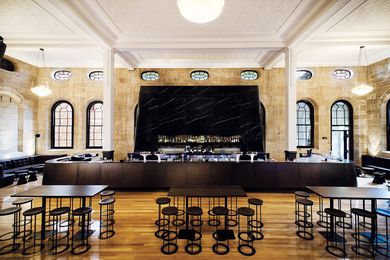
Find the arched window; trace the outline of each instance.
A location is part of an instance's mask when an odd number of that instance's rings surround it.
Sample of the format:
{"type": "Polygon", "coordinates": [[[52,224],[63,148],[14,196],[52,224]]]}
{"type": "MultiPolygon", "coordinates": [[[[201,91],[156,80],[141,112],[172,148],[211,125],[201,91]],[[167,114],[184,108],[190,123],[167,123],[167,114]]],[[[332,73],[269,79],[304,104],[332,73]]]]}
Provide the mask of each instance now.
{"type": "Polygon", "coordinates": [[[331,139],[332,137],[331,145],[332,155],[340,159],[353,160],[353,112],[352,105],[348,102],[344,100],[339,100],[334,103],[331,108],[331,139]]]}
{"type": "Polygon", "coordinates": [[[102,148],[103,130],[103,103],[100,101],[96,101],[91,103],[90,103],[87,108],[87,128],[86,132],[87,136],[86,141],[87,139],[87,148],[95,148],[100,149],[102,148]]]}
{"type": "Polygon", "coordinates": [[[263,130],[263,139],[262,137],[263,145],[263,149],[265,153],[266,149],[266,113],[265,108],[263,104],[263,103],[260,102],[260,114],[262,118],[261,119],[262,126],[263,130]]]}
{"type": "Polygon", "coordinates": [[[298,101],[296,106],[297,110],[297,148],[310,148],[314,147],[314,109],[311,103],[305,100],[298,101]]]}
{"type": "Polygon", "coordinates": [[[59,101],[54,104],[51,111],[51,116],[52,120],[51,125],[51,148],[60,148],[69,149],[73,148],[73,122],[74,114],[72,105],[66,101],[59,101]]]}
{"type": "Polygon", "coordinates": [[[387,140],[387,150],[390,151],[390,98],[387,103],[386,112],[386,124],[387,140]]]}

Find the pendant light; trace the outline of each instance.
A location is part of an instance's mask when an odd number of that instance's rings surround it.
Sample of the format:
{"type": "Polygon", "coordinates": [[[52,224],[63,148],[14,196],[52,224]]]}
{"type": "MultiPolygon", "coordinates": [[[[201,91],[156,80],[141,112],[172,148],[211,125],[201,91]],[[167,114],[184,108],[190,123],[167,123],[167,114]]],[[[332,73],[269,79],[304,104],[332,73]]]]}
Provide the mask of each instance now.
{"type": "MultiPolygon", "coordinates": [[[[352,93],[356,95],[361,96],[365,95],[369,93],[373,90],[373,87],[363,82],[359,82],[357,78],[356,79],[355,86],[353,87],[352,92],[352,93]]],[[[358,67],[366,65],[365,66],[369,65],[368,64],[367,59],[367,55],[365,50],[365,46],[360,46],[359,54],[358,59],[358,67]],[[363,55],[364,53],[365,63],[365,64],[362,63],[363,55]]],[[[368,74],[367,76],[367,81],[368,79],[368,74]]]]}
{"type": "Polygon", "coordinates": [[[224,6],[224,0],[177,0],[177,4],[180,12],[183,17],[188,20],[195,23],[206,23],[211,21],[217,18],[221,13],[224,6]]]}
{"type": "MultiPolygon", "coordinates": [[[[36,95],[42,97],[44,97],[50,95],[52,92],[49,87],[47,82],[45,83],[33,85],[31,88],[31,91],[36,95]]],[[[42,64],[44,68],[45,66],[45,60],[44,49],[42,48],[40,48],[38,53],[36,66],[38,69],[38,63],[40,59],[40,56],[42,56],[42,64]]],[[[36,81],[38,81],[37,79],[36,81]]]]}

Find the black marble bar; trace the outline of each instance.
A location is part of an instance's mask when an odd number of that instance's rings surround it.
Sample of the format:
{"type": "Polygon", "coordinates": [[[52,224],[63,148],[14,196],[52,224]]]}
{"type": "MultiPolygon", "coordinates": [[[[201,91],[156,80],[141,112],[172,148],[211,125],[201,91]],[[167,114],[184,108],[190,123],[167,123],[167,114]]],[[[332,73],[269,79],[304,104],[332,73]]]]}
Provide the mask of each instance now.
{"type": "Polygon", "coordinates": [[[355,166],[353,162],[251,162],[149,162],[68,162],[55,159],[46,162],[43,185],[109,185],[113,189],[155,189],[168,188],[172,186],[183,185],[241,185],[244,189],[263,190],[293,190],[302,189],[306,186],[347,186],[354,187],[358,185],[355,173],[355,166]]]}

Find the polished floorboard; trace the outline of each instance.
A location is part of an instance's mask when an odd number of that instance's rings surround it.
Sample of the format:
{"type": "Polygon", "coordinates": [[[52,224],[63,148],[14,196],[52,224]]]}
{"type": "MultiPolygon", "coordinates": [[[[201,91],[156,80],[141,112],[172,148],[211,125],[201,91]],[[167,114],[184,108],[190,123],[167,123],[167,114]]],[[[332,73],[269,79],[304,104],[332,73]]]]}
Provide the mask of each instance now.
{"type": "MultiPolygon", "coordinates": [[[[228,255],[220,256],[213,253],[211,247],[214,241],[210,236],[215,229],[206,225],[203,229],[203,237],[202,241],[203,251],[194,257],[185,253],[184,248],[186,243],[183,239],[178,241],[179,249],[176,254],[167,256],[160,252],[162,241],[154,236],[156,228],[154,222],[157,217],[157,207],[155,203],[156,198],[166,195],[166,191],[141,192],[137,191],[118,191],[116,195],[115,214],[115,236],[109,239],[103,240],[98,239],[98,222],[99,216],[98,195],[93,200],[94,213],[92,217],[95,221],[91,228],[95,230],[90,239],[91,249],[86,253],[80,256],[72,256],[69,250],[56,256],[59,259],[182,259],[225,259],[229,258],[240,259],[248,258],[237,252],[237,240],[231,241],[231,249],[228,255]]],[[[314,231],[315,240],[302,240],[295,235],[296,227],[294,223],[294,193],[277,193],[249,192],[248,196],[262,199],[264,203],[263,207],[264,239],[255,243],[256,255],[250,258],[263,259],[304,259],[335,258],[323,249],[327,241],[318,233],[320,229],[316,224],[314,231]]],[[[41,184],[41,176],[38,181],[19,186],[15,185],[0,189],[0,202],[1,208],[9,207],[15,198],[10,197],[11,194],[22,191],[41,184]]],[[[0,217],[0,234],[10,231],[11,217],[0,217]]],[[[359,258],[352,252],[351,247],[354,243],[349,230],[347,236],[347,252],[349,258],[359,258]]],[[[35,259],[54,259],[55,257],[49,255],[45,246],[44,251],[29,257],[35,259]]],[[[318,197],[312,194],[311,198],[314,202],[313,212],[318,211],[318,197]]],[[[22,258],[20,252],[6,255],[0,257],[1,258],[22,258]]],[[[359,179],[359,186],[374,186],[369,183],[370,179],[359,179]]],[[[239,198],[239,206],[247,206],[246,198],[239,198]]],[[[387,208],[387,201],[379,201],[378,207],[387,208]]],[[[41,206],[40,198],[34,198],[34,206],[41,206]]],[[[353,207],[359,207],[361,203],[353,202],[353,207]]],[[[384,225],[383,220],[379,224],[382,231],[384,225]]],[[[318,216],[314,213],[314,221],[318,221],[318,216]]],[[[350,205],[346,201],[343,205],[350,205]]],[[[203,219],[208,218],[204,214],[203,219]]]]}

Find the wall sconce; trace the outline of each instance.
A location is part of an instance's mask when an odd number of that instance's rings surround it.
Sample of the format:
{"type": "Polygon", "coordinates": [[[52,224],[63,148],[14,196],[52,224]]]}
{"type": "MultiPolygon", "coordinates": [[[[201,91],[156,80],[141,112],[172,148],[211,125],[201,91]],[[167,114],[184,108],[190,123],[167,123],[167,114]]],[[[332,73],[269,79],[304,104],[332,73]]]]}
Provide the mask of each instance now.
{"type": "Polygon", "coordinates": [[[327,140],[329,138],[325,137],[322,137],[322,140],[327,140]]]}

